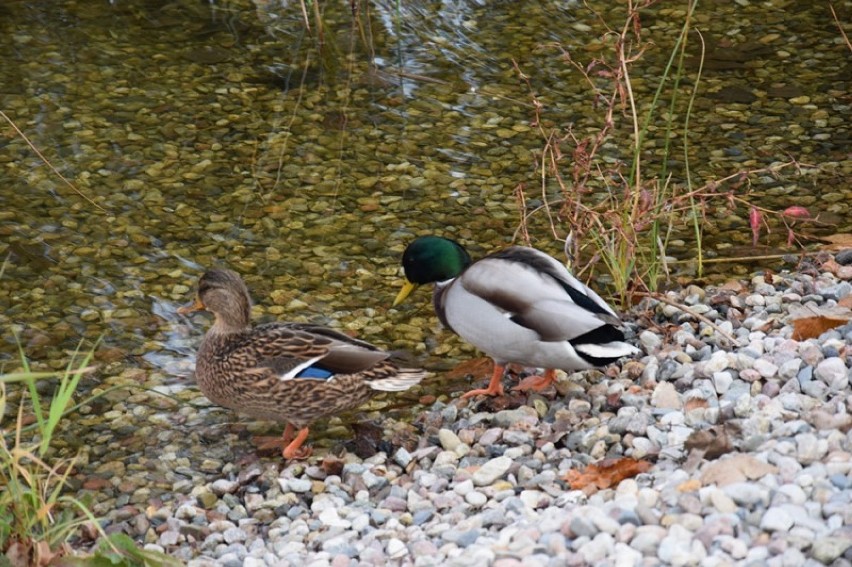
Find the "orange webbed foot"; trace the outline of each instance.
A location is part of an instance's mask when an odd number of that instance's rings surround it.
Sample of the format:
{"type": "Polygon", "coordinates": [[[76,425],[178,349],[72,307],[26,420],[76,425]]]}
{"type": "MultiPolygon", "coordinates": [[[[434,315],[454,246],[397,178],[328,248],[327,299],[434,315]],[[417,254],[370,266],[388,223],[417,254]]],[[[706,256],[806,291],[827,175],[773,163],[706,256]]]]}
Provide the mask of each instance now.
{"type": "Polygon", "coordinates": [[[554,383],[556,379],[555,370],[548,368],[542,376],[536,375],[527,377],[520,381],[519,384],[512,388],[513,391],[518,391],[525,392],[532,391],[539,392],[544,390],[554,383]]]}
{"type": "Polygon", "coordinates": [[[469,391],[461,396],[462,399],[467,399],[478,395],[501,396],[505,395],[502,383],[502,377],[504,373],[505,367],[495,363],[493,373],[487,388],[483,389],[477,389],[469,391]]]}
{"type": "MultiPolygon", "coordinates": [[[[312,453],[312,448],[309,446],[303,446],[304,441],[307,439],[309,432],[309,428],[304,426],[284,449],[282,454],[285,459],[290,460],[301,460],[309,458],[312,453]]],[[[292,436],[292,428],[288,425],[289,431],[292,436]]],[[[286,429],[285,431],[285,440],[288,432],[286,429]]]]}

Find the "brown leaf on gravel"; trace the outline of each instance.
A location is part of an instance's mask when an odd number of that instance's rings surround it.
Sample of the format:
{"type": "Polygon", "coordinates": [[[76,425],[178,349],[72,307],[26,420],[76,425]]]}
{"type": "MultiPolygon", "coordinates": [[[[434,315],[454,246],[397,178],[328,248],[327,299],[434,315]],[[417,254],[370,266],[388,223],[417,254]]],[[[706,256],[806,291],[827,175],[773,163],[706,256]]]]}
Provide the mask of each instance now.
{"type": "Polygon", "coordinates": [[[494,365],[493,360],[487,357],[481,357],[463,361],[445,373],[446,378],[451,379],[460,379],[470,376],[476,379],[488,378],[492,375],[494,365]]]}
{"type": "Polygon", "coordinates": [[[808,317],[793,320],[793,331],[791,338],[797,341],[803,341],[812,338],[817,338],[823,333],[829,330],[847,323],[849,319],[819,315],[818,316],[808,317]]]}
{"type": "Polygon", "coordinates": [[[512,394],[507,392],[504,396],[487,396],[476,404],[476,411],[486,411],[490,413],[496,413],[500,411],[511,409],[516,409],[521,406],[525,405],[525,397],[512,394]]]}
{"type": "Polygon", "coordinates": [[[705,486],[712,484],[720,486],[757,479],[769,474],[775,474],[779,471],[776,466],[763,462],[748,454],[737,454],[724,459],[720,459],[707,465],[701,474],[701,481],[705,486]]]}
{"type": "Polygon", "coordinates": [[[729,280],[718,288],[722,290],[732,291],[736,293],[740,293],[746,291],[747,287],[742,281],[738,280],[729,280]]]}
{"type": "Polygon", "coordinates": [[[109,486],[111,486],[111,482],[107,479],[99,477],[90,477],[83,482],[82,487],[87,490],[99,491],[109,486]]]}
{"type": "Polygon", "coordinates": [[[618,459],[606,459],[590,465],[582,472],[572,469],[567,472],[563,478],[573,490],[584,490],[588,494],[598,490],[614,487],[624,479],[633,477],[650,469],[652,464],[646,461],[629,458],[622,458],[618,459]]]}
{"type": "Polygon", "coordinates": [[[714,426],[709,429],[703,430],[698,430],[689,435],[683,446],[689,451],[698,450],[703,452],[703,456],[709,459],[714,459],[731,451],[733,447],[725,427],[721,426],[714,426]]]}
{"type": "Polygon", "coordinates": [[[34,564],[35,565],[40,567],[50,565],[52,561],[60,555],[62,551],[54,552],[52,551],[47,541],[38,541],[34,548],[35,553],[34,564]]]}
{"type": "Polygon", "coordinates": [[[30,564],[30,556],[31,546],[26,543],[19,541],[13,541],[8,547],[5,556],[6,559],[12,567],[28,567],[30,564]]]}
{"type": "Polygon", "coordinates": [[[829,242],[831,244],[825,247],[826,250],[841,250],[852,247],[852,234],[848,233],[842,233],[819,237],[820,240],[829,242]]]}
{"type": "Polygon", "coordinates": [[[354,433],[353,439],[355,446],[354,453],[364,460],[374,455],[379,451],[379,446],[382,441],[383,432],[383,428],[374,423],[364,422],[357,422],[350,425],[354,433]]]}
{"type": "Polygon", "coordinates": [[[342,474],[344,463],[344,461],[335,457],[331,456],[326,456],[322,461],[320,465],[321,469],[328,475],[340,476],[342,474]]]}

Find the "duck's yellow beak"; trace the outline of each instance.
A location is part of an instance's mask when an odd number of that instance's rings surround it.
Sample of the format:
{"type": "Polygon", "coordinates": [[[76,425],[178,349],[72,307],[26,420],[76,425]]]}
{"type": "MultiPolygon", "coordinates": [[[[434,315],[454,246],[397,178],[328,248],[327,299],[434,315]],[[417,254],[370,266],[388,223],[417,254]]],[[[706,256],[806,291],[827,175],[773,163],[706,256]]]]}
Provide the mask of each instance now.
{"type": "Polygon", "coordinates": [[[406,279],[404,285],[400,290],[393,303],[394,307],[403,302],[418,285],[411,282],[406,279]]]}
{"type": "Polygon", "coordinates": [[[189,305],[183,306],[177,309],[177,313],[184,315],[192,313],[198,311],[206,309],[198,296],[197,295],[193,303],[189,305]]]}

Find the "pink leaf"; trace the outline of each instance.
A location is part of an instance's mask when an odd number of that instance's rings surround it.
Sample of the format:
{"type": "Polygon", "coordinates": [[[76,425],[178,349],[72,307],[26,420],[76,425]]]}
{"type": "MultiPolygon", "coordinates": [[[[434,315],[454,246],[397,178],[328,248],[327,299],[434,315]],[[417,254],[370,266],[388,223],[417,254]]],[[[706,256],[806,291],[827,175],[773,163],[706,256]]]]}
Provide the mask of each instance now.
{"type": "Polygon", "coordinates": [[[790,206],[782,212],[782,215],[788,217],[795,219],[807,219],[811,218],[809,211],[805,207],[797,206],[790,206]]]}
{"type": "Polygon", "coordinates": [[[759,239],[760,229],[761,220],[762,216],[760,212],[756,207],[752,206],[749,213],[749,225],[750,225],[753,237],[753,246],[757,245],[759,239]]]}

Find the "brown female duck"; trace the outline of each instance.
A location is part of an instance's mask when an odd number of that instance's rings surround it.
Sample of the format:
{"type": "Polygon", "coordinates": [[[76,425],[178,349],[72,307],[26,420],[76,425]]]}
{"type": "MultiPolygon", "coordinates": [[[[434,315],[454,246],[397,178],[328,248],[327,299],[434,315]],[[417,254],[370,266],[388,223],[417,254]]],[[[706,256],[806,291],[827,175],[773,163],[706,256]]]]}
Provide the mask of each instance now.
{"type": "Polygon", "coordinates": [[[194,305],[179,309],[180,314],[206,309],[214,314],[215,321],[204,337],[197,353],[196,378],[202,392],[216,404],[259,418],[286,422],[283,455],[286,459],[307,458],[312,450],[304,445],[311,422],[359,406],[380,391],[403,391],[417,384],[427,373],[418,369],[399,368],[389,360],[390,354],[368,343],[319,325],[294,323],[275,323],[252,326],[250,320],[251,301],[247,287],[238,274],[227,269],[211,269],[201,277],[194,305]]]}

